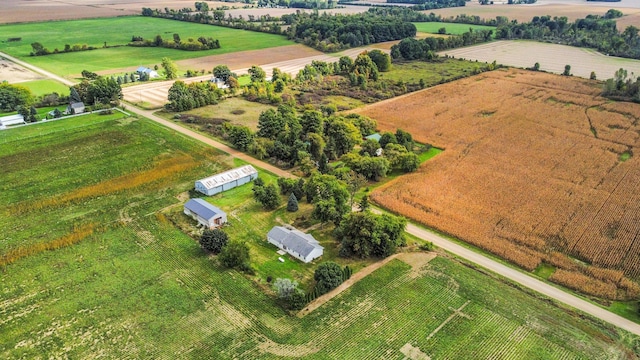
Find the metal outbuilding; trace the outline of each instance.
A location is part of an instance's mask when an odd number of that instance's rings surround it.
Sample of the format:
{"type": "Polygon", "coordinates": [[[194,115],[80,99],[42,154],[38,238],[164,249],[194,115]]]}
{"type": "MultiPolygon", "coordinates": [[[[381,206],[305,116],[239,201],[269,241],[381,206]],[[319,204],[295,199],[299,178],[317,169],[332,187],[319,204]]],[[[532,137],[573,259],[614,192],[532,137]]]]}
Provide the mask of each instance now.
{"type": "Polygon", "coordinates": [[[252,165],[247,165],[237,168],[199,180],[195,182],[195,190],[209,196],[214,195],[219,193],[250,182],[258,177],[258,172],[252,165]]]}

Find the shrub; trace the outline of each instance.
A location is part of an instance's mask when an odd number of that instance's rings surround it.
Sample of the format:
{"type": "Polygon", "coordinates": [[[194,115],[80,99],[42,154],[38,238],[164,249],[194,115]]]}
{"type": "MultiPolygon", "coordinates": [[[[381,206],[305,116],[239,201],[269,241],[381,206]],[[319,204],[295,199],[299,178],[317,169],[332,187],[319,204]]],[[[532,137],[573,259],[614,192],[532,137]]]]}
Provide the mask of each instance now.
{"type": "Polygon", "coordinates": [[[217,254],[221,252],[223,248],[227,245],[229,239],[227,234],[223,230],[219,229],[206,229],[203,233],[200,240],[200,244],[202,248],[206,250],[217,254]]]}
{"type": "Polygon", "coordinates": [[[324,294],[335,288],[340,285],[343,281],[343,272],[341,268],[338,264],[334,262],[329,261],[327,262],[321,263],[315,271],[314,278],[317,282],[315,287],[320,295],[324,294]]]}

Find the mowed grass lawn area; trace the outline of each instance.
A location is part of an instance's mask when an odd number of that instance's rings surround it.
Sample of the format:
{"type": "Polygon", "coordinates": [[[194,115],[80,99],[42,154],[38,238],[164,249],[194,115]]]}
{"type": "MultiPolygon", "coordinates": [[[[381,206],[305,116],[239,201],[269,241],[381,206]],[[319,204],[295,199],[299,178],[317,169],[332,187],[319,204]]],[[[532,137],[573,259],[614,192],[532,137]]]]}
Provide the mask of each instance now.
{"type": "Polygon", "coordinates": [[[496,28],[491,26],[475,25],[456,23],[428,22],[414,22],[413,24],[417,27],[417,32],[430,33],[434,34],[439,33],[439,29],[445,28],[447,34],[456,35],[460,35],[466,32],[469,32],[470,29],[477,30],[494,30],[494,33],[496,28]]]}
{"type": "Polygon", "coordinates": [[[249,50],[253,50],[294,44],[283,36],[194,23],[138,16],[125,17],[2,25],[0,29],[0,40],[21,36],[21,41],[0,43],[0,50],[47,70],[63,76],[78,75],[82,70],[97,71],[130,67],[159,65],[162,57],[168,57],[175,61],[184,59],[249,50]],[[180,34],[181,39],[196,38],[203,36],[220,40],[221,48],[203,51],[187,51],[157,47],[146,47],[142,48],[125,46],[103,49],[105,42],[107,46],[124,45],[128,44],[133,36],[141,36],[146,39],[151,39],[160,34],[164,39],[172,40],[174,33],[180,34]],[[33,57],[29,56],[35,41],[52,51],[56,48],[63,50],[65,45],[84,44],[100,48],[96,50],[33,57]]]}
{"type": "Polygon", "coordinates": [[[52,80],[35,80],[18,84],[26,87],[30,89],[32,93],[36,96],[41,96],[46,94],[50,94],[54,92],[58,93],[59,95],[68,96],[70,92],[69,87],[64,85],[59,82],[52,80]]]}
{"type": "MultiPolygon", "coordinates": [[[[184,200],[195,179],[241,164],[148,121],[128,118],[118,114],[64,120],[0,132],[0,207],[1,259],[11,250],[53,240],[94,223],[93,232],[71,246],[31,254],[1,268],[0,358],[154,358],[279,359],[288,357],[357,359],[368,358],[403,359],[409,353],[441,359],[503,358],[508,359],[596,359],[633,358],[632,344],[637,338],[610,328],[602,328],[574,314],[561,310],[446,257],[436,257],[425,268],[415,269],[396,259],[303,318],[286,315],[255,279],[219,266],[213,256],[207,256],[193,239],[175,226],[169,214],[180,209],[179,195],[184,200]]],[[[282,219],[283,223],[301,215],[263,211],[250,201],[250,185],[207,199],[229,210],[232,224],[227,230],[235,237],[256,237],[251,246],[254,259],[259,260],[268,252],[269,259],[256,266],[258,274],[276,273],[272,249],[256,250],[265,234],[254,232],[282,219]]],[[[311,231],[325,243],[330,242],[324,229],[311,231]]],[[[284,265],[308,273],[302,265],[288,260],[284,265]]],[[[276,181],[272,175],[261,173],[267,182],[276,181]]]]}

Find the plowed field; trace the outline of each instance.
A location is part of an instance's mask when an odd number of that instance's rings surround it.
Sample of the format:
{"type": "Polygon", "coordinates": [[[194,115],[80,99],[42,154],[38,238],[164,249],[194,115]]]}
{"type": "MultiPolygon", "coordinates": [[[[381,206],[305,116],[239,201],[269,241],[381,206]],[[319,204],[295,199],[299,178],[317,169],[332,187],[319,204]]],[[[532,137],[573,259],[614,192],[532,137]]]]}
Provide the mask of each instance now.
{"type": "Polygon", "coordinates": [[[640,142],[640,105],[626,103],[613,103],[599,96],[598,84],[587,80],[519,70],[499,70],[369,106],[358,112],[376,119],[380,128],[386,131],[402,128],[411,132],[417,140],[446,149],[441,155],[428,162],[415,173],[385,185],[372,194],[372,199],[388,208],[494,253],[531,271],[544,261],[562,270],[551,276],[551,280],[593,295],[608,298],[624,298],[638,295],[638,287],[627,278],[638,280],[640,274],[640,160],[633,156],[624,162],[625,154],[632,154],[640,142]],[[586,282],[584,274],[594,281],[586,282]]]}

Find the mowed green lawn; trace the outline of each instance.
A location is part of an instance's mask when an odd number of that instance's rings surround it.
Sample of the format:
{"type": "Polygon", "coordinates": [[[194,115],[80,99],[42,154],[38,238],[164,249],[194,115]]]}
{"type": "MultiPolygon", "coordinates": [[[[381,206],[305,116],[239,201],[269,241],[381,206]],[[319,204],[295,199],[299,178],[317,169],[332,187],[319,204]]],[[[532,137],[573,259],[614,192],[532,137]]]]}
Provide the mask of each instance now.
{"type": "Polygon", "coordinates": [[[494,33],[496,28],[491,26],[475,25],[456,23],[429,22],[428,22],[416,22],[412,23],[416,26],[418,32],[429,33],[438,33],[439,29],[444,27],[446,31],[446,34],[459,35],[469,31],[469,29],[478,30],[494,30],[494,33]]]}
{"type": "MultiPolygon", "coordinates": [[[[60,206],[44,206],[25,213],[0,215],[0,255],[18,247],[49,241],[87,222],[98,223],[95,233],[74,245],[30,255],[2,268],[0,299],[0,358],[153,358],[278,359],[290,357],[316,359],[405,359],[409,354],[436,359],[605,359],[634,357],[631,345],[639,339],[609,327],[604,328],[570,312],[566,312],[451,259],[439,256],[422,269],[415,269],[396,259],[303,318],[287,315],[263,289],[260,274],[276,271],[271,258],[258,267],[258,279],[219,267],[214,257],[205,255],[194,240],[177,228],[165,214],[181,208],[177,197],[193,187],[193,180],[240,163],[146,120],[137,120],[114,114],[57,121],[0,132],[0,208],[5,211],[20,203],[41,201],[65,194],[88,195],[60,206]],[[96,189],[128,174],[146,175],[124,183],[129,187],[92,198],[86,189],[96,189]],[[167,172],[170,166],[154,166],[173,159],[190,166],[180,172],[167,172]],[[168,175],[149,180],[157,172],[168,175]]],[[[234,201],[234,197],[247,199],[251,187],[244,186],[208,200],[233,210],[231,233],[239,237],[256,236],[251,252],[256,260],[263,256],[256,246],[261,236],[255,229],[268,227],[274,222],[291,220],[281,209],[271,215],[247,201],[234,201]]],[[[331,241],[323,231],[314,231],[325,242],[331,241]]],[[[262,172],[267,181],[275,181],[274,177],[262,172]]]]}
{"type": "Polygon", "coordinates": [[[58,93],[60,95],[68,96],[70,91],[68,86],[63,85],[59,82],[52,80],[35,80],[31,81],[25,82],[18,84],[26,87],[30,89],[32,93],[36,96],[41,96],[46,94],[50,94],[54,92],[58,93]]]}
{"type": "Polygon", "coordinates": [[[415,61],[393,64],[392,68],[389,72],[381,73],[381,78],[394,81],[401,81],[410,84],[418,84],[422,78],[426,87],[428,87],[470,76],[479,71],[488,64],[459,59],[444,58],[440,58],[436,61],[427,62],[423,61],[415,61]]]}
{"type": "Polygon", "coordinates": [[[226,53],[267,48],[294,44],[283,36],[201,24],[138,16],[125,17],[2,25],[0,27],[0,50],[57,74],[64,76],[79,74],[82,70],[97,71],[139,66],[151,66],[160,63],[162,57],[168,57],[174,60],[179,60],[226,53]],[[114,48],[102,49],[106,41],[107,46],[124,45],[130,42],[132,36],[141,36],[147,40],[159,35],[171,41],[174,33],[180,34],[181,39],[196,38],[203,36],[220,40],[221,48],[203,51],[188,51],[160,48],[141,48],[124,46],[114,48]],[[56,48],[63,50],[65,45],[84,44],[101,48],[96,50],[34,57],[29,56],[35,41],[52,51],[56,48]],[[15,37],[22,37],[21,41],[15,42],[3,41],[15,37]]]}

